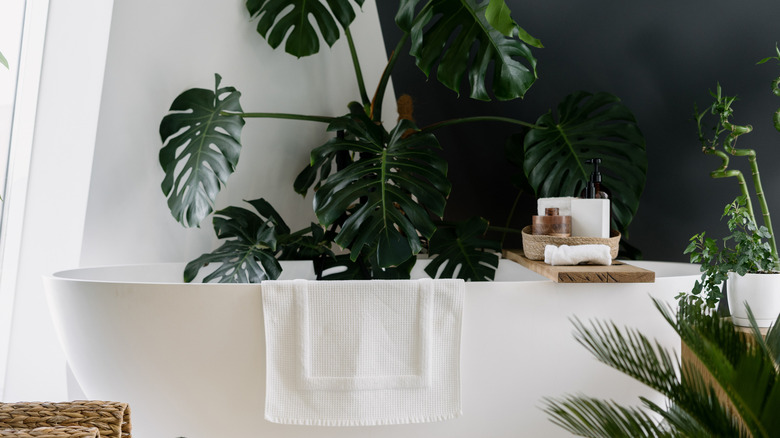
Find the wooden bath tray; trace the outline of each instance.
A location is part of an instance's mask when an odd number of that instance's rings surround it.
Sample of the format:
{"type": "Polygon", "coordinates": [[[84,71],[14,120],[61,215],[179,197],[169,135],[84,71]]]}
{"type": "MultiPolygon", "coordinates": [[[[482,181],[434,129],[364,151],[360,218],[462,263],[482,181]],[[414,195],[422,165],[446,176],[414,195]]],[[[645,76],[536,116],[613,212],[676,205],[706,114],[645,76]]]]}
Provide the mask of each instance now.
{"type": "Polygon", "coordinates": [[[540,261],[531,260],[525,257],[522,250],[504,250],[504,257],[516,262],[525,267],[558,283],[653,283],[655,279],[655,272],[641,268],[619,261],[613,261],[612,266],[594,265],[552,266],[540,261]]]}

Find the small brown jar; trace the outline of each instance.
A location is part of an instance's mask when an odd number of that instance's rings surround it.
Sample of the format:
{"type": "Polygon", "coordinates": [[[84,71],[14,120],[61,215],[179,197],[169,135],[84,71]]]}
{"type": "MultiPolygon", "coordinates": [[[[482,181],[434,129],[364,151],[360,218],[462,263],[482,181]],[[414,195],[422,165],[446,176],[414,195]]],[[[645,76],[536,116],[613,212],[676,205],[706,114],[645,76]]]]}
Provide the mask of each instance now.
{"type": "Polygon", "coordinates": [[[545,208],[545,216],[532,216],[532,235],[546,235],[560,237],[571,237],[571,216],[560,216],[558,208],[545,208]]]}

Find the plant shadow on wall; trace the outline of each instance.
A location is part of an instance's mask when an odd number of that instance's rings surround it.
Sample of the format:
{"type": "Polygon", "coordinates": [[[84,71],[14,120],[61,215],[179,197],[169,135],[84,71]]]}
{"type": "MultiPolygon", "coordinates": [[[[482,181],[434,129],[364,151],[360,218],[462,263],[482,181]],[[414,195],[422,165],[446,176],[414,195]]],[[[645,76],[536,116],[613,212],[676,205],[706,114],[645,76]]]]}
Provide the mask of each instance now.
{"type": "Polygon", "coordinates": [[[501,244],[483,237],[490,224],[479,216],[456,224],[442,221],[450,189],[446,162],[437,154],[441,147],[433,132],[455,124],[481,122],[512,123],[525,132],[520,148],[510,148],[511,161],[522,165],[525,176],[519,184],[530,184],[538,197],[569,196],[580,191],[588,176],[582,164],[588,158],[601,157],[607,185],[625,187],[622,198],[613,200],[613,226],[624,234],[636,210],[645,181],[646,163],[644,140],[632,114],[611,94],[578,92],[563,99],[555,116],[552,111],[532,123],[505,117],[486,116],[447,120],[420,128],[406,118],[387,131],[380,111],[395,61],[407,50],[427,76],[435,70],[437,80],[458,94],[467,76],[470,98],[488,101],[522,98],[536,80],[536,60],[528,46],[542,48],[541,43],[522,29],[512,18],[503,0],[478,1],[474,0],[400,1],[395,20],[402,33],[371,98],[366,90],[350,27],[363,0],[279,1],[249,0],[246,4],[250,16],[257,19],[257,32],[275,49],[284,43],[286,52],[297,57],[317,54],[321,39],[331,46],[344,34],[351,54],[360,98],[347,104],[347,113],[339,116],[306,115],[266,112],[243,112],[236,88],[222,85],[218,74],[214,89],[189,89],[177,97],[159,126],[163,144],[159,160],[166,174],[162,186],[173,216],[185,226],[196,226],[212,212],[215,198],[237,165],[242,146],[239,138],[246,118],[270,118],[323,123],[334,137],[311,151],[310,162],[295,178],[294,190],[304,196],[313,191],[313,206],[318,222],[293,232],[272,206],[262,198],[246,202],[254,209],[230,207],[214,212],[213,223],[217,236],[225,242],[219,248],[187,264],[184,281],[191,281],[206,264],[213,264],[203,281],[256,282],[280,276],[280,259],[313,259],[318,279],[408,278],[417,254],[424,251],[433,259],[426,269],[428,275],[476,280],[493,279],[501,244]],[[347,251],[336,255],[337,246],[347,251]]]}

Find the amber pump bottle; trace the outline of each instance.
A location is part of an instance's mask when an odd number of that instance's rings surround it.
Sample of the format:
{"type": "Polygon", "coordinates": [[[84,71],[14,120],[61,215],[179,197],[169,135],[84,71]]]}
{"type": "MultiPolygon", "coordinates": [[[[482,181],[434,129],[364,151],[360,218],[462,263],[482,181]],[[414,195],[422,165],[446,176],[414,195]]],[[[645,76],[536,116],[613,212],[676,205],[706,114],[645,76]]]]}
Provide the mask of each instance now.
{"type": "Polygon", "coordinates": [[[610,192],[601,184],[602,180],[602,176],[599,170],[599,165],[602,163],[600,158],[587,159],[586,164],[593,164],[594,167],[589,180],[586,184],[585,190],[584,188],[579,197],[586,199],[610,199],[610,192]]]}

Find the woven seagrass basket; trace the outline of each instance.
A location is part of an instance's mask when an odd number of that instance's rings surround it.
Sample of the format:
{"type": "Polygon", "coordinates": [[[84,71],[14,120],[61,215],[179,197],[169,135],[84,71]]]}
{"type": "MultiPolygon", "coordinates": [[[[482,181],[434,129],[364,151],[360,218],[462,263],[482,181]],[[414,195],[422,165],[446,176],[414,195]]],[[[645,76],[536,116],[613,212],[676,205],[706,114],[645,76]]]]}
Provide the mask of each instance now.
{"type": "Polygon", "coordinates": [[[0,429],[0,437],[29,438],[101,438],[98,428],[92,427],[70,426],[57,426],[55,427],[40,427],[32,429],[0,429]]]}
{"type": "Polygon", "coordinates": [[[74,432],[77,437],[83,437],[98,436],[104,438],[131,438],[130,408],[127,403],[104,401],[74,401],[53,403],[42,402],[0,403],[0,430],[16,429],[23,430],[26,435],[21,436],[35,436],[32,431],[43,437],[56,436],[64,432],[74,432]],[[95,434],[92,428],[97,429],[100,434],[95,434]],[[61,428],[72,428],[68,431],[61,428]]]}
{"type": "Polygon", "coordinates": [[[523,250],[526,257],[531,260],[544,260],[545,245],[553,245],[557,246],[566,245],[572,246],[590,244],[603,244],[610,246],[610,254],[613,260],[617,257],[621,235],[618,231],[613,230],[610,238],[582,237],[559,237],[543,235],[535,235],[531,234],[531,226],[525,226],[522,231],[523,250]]]}

